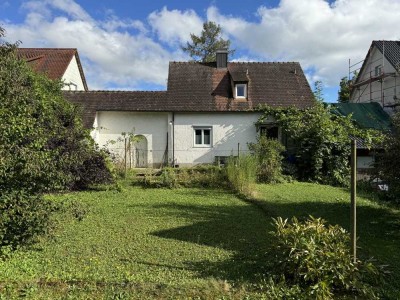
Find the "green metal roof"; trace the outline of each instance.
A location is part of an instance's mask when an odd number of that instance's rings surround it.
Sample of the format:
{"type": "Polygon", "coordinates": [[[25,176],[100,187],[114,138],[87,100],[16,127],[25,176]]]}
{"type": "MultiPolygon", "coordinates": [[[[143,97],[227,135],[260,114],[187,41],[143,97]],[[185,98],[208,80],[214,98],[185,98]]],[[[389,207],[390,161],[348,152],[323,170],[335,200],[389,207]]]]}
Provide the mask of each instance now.
{"type": "Polygon", "coordinates": [[[391,126],[391,121],[390,117],[382,108],[379,103],[373,102],[369,103],[331,103],[332,113],[343,116],[347,116],[352,113],[352,119],[357,123],[359,127],[364,128],[386,131],[390,130],[391,126]]]}

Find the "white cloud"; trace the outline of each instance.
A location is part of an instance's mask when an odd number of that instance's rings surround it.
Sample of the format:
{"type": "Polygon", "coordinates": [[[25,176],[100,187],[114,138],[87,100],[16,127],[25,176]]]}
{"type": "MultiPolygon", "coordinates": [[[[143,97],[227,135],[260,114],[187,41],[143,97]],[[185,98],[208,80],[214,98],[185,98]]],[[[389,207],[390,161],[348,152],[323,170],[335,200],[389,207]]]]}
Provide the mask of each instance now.
{"type": "Polygon", "coordinates": [[[315,69],[314,78],[319,78],[329,85],[337,85],[341,76],[347,75],[348,67],[348,59],[360,60],[364,58],[372,40],[381,39],[397,39],[398,15],[400,4],[399,0],[338,0],[331,5],[323,0],[310,0],[306,1],[290,0],[282,0],[277,8],[260,7],[257,12],[258,20],[252,23],[236,17],[222,15],[215,7],[210,7],[207,12],[208,19],[218,22],[234,40],[235,46],[244,49],[249,49],[251,53],[262,57],[266,60],[273,60],[300,61],[303,67],[315,69]]]}
{"type": "Polygon", "coordinates": [[[190,34],[193,33],[197,35],[201,32],[202,28],[203,20],[198,16],[194,10],[181,11],[177,10],[168,10],[165,6],[161,11],[157,11],[153,12],[149,15],[148,20],[153,29],[156,33],[161,41],[165,42],[171,45],[177,44],[181,44],[189,40],[190,40],[190,34]]]}

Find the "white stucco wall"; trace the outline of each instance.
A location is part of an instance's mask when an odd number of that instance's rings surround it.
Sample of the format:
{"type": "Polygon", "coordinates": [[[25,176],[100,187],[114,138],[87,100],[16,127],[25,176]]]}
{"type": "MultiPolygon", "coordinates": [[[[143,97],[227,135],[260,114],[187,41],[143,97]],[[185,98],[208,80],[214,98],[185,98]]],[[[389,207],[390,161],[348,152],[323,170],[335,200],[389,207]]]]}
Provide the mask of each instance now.
{"type": "Polygon", "coordinates": [[[62,78],[62,80],[65,84],[63,88],[61,89],[66,90],[75,90],[75,86],[73,85],[76,85],[76,90],[81,91],[79,90],[84,90],[84,86],[79,70],[77,61],[75,56],[74,56],[71,61],[66,70],[62,78]],[[69,86],[70,83],[75,84],[69,86]]]}
{"type": "MultiPolygon", "coordinates": [[[[361,103],[370,102],[377,102],[382,105],[390,105],[395,103],[394,97],[395,95],[400,99],[400,78],[386,77],[383,82],[377,81],[371,82],[373,83],[363,85],[356,89],[352,96],[351,102],[357,102],[361,103]],[[382,97],[382,92],[383,94],[383,100],[382,97]]],[[[383,55],[377,48],[373,48],[371,55],[367,63],[366,67],[360,75],[360,81],[366,80],[371,77],[375,77],[375,67],[382,66],[382,72],[387,73],[392,73],[396,72],[394,68],[385,57],[383,60],[383,55]]],[[[391,114],[392,109],[384,109],[391,114]]]]}
{"type": "MultiPolygon", "coordinates": [[[[244,112],[242,113],[175,113],[174,131],[175,135],[175,148],[174,152],[175,160],[175,164],[181,166],[185,166],[204,163],[213,163],[215,160],[215,156],[224,156],[237,155],[238,143],[240,143],[241,154],[248,152],[247,143],[256,141],[257,132],[256,131],[255,123],[260,115],[260,113],[254,113],[244,112]],[[212,129],[212,142],[211,147],[196,147],[194,144],[194,126],[210,126],[212,129]]],[[[172,154],[170,150],[170,159],[172,159],[172,154]]]]}
{"type": "MultiPolygon", "coordinates": [[[[116,141],[117,139],[122,137],[121,132],[132,133],[136,135],[143,135],[147,141],[147,157],[148,167],[158,167],[162,162],[166,150],[167,144],[168,118],[168,113],[125,112],[121,112],[99,111],[96,118],[97,127],[92,134],[96,136],[96,141],[100,147],[104,146],[110,141],[116,141]]],[[[109,144],[108,148],[114,152],[119,154],[123,153],[124,145],[123,141],[115,144],[109,144]]]]}

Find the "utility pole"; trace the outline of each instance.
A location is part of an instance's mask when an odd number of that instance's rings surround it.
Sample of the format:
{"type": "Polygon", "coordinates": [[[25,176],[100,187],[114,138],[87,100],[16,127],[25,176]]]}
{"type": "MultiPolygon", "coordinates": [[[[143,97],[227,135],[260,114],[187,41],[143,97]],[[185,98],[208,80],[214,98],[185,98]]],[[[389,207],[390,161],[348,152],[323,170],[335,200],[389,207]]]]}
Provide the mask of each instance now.
{"type": "Polygon", "coordinates": [[[351,144],[351,250],[352,260],[355,264],[357,260],[356,255],[356,242],[357,238],[356,231],[356,193],[357,171],[357,163],[356,152],[357,148],[356,141],[355,139],[352,139],[351,144]]]}

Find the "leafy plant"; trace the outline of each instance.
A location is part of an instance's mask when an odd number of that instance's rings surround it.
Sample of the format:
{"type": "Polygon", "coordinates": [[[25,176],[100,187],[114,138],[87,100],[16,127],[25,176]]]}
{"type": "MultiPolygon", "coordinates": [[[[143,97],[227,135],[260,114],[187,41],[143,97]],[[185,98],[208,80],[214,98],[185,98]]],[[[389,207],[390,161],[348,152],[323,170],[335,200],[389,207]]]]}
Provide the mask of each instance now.
{"type": "Polygon", "coordinates": [[[331,113],[330,108],[322,103],[318,102],[313,106],[305,109],[289,108],[273,108],[265,107],[260,109],[265,113],[260,118],[258,122],[261,123],[269,116],[273,117],[282,129],[283,134],[291,141],[291,145],[287,147],[287,153],[295,158],[294,163],[296,167],[298,179],[308,181],[314,181],[326,184],[345,186],[349,185],[350,171],[349,159],[351,150],[350,143],[351,137],[355,136],[363,139],[367,143],[380,139],[380,133],[375,131],[358,129],[351,119],[351,116],[345,117],[335,115],[331,113]]]}
{"type": "Polygon", "coordinates": [[[0,196],[0,247],[9,246],[15,248],[22,244],[28,244],[34,241],[37,236],[47,232],[47,229],[50,222],[50,215],[55,208],[55,206],[50,202],[37,195],[33,196],[23,191],[15,191],[7,193],[2,193],[0,196]]]}
{"type": "Polygon", "coordinates": [[[273,234],[276,240],[273,247],[274,267],[277,273],[283,275],[288,285],[298,285],[309,295],[317,299],[333,299],[335,295],[348,294],[359,294],[369,298],[377,298],[370,283],[371,279],[379,281],[380,271],[370,261],[362,263],[359,259],[354,264],[349,251],[350,240],[349,235],[344,229],[337,225],[325,226],[324,220],[311,217],[303,222],[298,221],[295,217],[289,222],[280,218],[274,219],[275,230],[273,234]]]}
{"type": "Polygon", "coordinates": [[[257,178],[259,182],[268,183],[272,183],[283,182],[284,180],[282,172],[282,161],[283,157],[281,153],[286,149],[278,140],[274,139],[269,139],[262,135],[258,137],[257,143],[249,143],[249,149],[256,158],[258,163],[257,168],[257,178]]]}
{"type": "Polygon", "coordinates": [[[384,152],[376,154],[376,159],[374,165],[373,177],[379,180],[388,185],[388,194],[389,198],[398,203],[400,203],[400,159],[399,155],[400,143],[400,113],[398,112],[393,116],[392,120],[393,124],[393,128],[392,132],[387,132],[384,138],[383,143],[384,152]]]}

